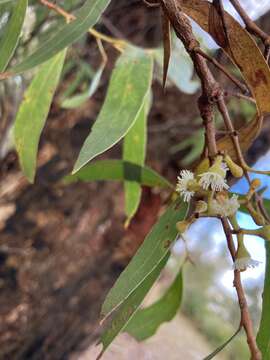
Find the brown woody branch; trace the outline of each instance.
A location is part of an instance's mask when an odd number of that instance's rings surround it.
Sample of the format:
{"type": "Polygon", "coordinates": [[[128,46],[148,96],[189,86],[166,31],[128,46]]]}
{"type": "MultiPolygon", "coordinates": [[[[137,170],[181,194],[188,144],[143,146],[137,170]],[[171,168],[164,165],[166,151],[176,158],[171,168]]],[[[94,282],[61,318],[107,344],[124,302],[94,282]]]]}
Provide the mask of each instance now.
{"type": "MultiPolygon", "coordinates": [[[[241,165],[244,161],[237,133],[234,128],[224,99],[224,94],[220,86],[214,78],[207,64],[205,55],[198,51],[199,45],[193,34],[191,25],[188,19],[183,12],[180,5],[174,0],[160,0],[163,10],[169,18],[178,38],[182,41],[193,62],[196,72],[200,79],[202,87],[202,94],[199,99],[198,103],[201,115],[203,119],[206,132],[206,142],[208,147],[209,155],[214,156],[217,152],[217,148],[215,136],[215,126],[213,116],[213,105],[216,101],[219,110],[224,120],[227,129],[232,136],[232,140],[241,165]]],[[[252,323],[241,281],[240,271],[234,270],[234,284],[237,293],[241,314],[241,321],[240,326],[244,327],[246,334],[252,360],[261,360],[261,354],[257,346],[255,336],[254,336],[252,323]]],[[[221,219],[226,236],[229,250],[234,261],[235,258],[235,249],[229,223],[225,217],[221,219]]],[[[245,176],[249,179],[247,172],[245,176]]],[[[227,30],[225,26],[225,31],[227,30]]]]}
{"type": "Polygon", "coordinates": [[[169,19],[177,35],[184,45],[187,52],[189,53],[194,65],[196,72],[200,79],[202,88],[202,94],[198,100],[198,104],[205,128],[206,132],[206,141],[210,158],[212,158],[217,154],[217,150],[214,117],[214,103],[220,95],[220,87],[214,78],[207,64],[207,60],[195,50],[199,48],[199,44],[194,36],[190,22],[186,16],[176,4],[174,0],[161,0],[161,3],[163,10],[169,19]]]}

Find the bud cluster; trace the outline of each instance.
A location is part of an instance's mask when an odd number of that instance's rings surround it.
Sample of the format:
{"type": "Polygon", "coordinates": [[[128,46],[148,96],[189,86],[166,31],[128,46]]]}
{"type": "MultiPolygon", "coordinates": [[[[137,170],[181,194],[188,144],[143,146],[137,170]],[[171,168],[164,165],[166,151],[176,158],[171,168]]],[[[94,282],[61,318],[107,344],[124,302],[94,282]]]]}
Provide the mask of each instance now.
{"type": "Polygon", "coordinates": [[[258,179],[253,180],[250,184],[249,190],[245,196],[239,196],[230,192],[230,188],[227,182],[227,174],[229,170],[231,175],[236,178],[241,178],[244,174],[244,170],[237,164],[233,161],[229,155],[217,155],[211,164],[208,158],[203,159],[197,167],[194,172],[187,170],[182,170],[177,179],[176,191],[183,200],[183,201],[192,203],[191,208],[194,210],[187,220],[179,221],[176,225],[177,229],[180,235],[184,234],[195,220],[200,217],[206,217],[227,218],[231,226],[231,232],[236,234],[238,243],[234,265],[235,270],[243,271],[250,267],[254,267],[260,263],[253,259],[247,250],[244,243],[244,234],[250,234],[262,237],[266,240],[270,240],[270,227],[264,215],[255,199],[257,195],[257,191],[261,184],[258,179]],[[240,229],[235,215],[241,206],[245,207],[254,220],[257,225],[262,226],[256,230],[240,229]]]}

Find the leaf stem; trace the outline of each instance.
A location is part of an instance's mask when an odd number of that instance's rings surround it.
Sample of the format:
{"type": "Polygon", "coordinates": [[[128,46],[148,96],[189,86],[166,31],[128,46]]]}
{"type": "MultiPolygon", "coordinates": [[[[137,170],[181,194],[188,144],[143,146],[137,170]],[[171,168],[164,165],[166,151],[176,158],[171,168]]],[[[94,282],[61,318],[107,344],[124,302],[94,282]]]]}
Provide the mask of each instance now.
{"type": "MultiPolygon", "coordinates": [[[[89,33],[97,39],[99,39],[108,43],[115,47],[117,50],[121,52],[125,46],[127,41],[114,38],[101,33],[93,28],[92,28],[88,30],[89,33]]],[[[39,0],[41,4],[51,9],[57,13],[65,18],[67,23],[71,23],[70,22],[75,20],[77,18],[74,15],[69,13],[62,8],[56,4],[52,3],[51,1],[45,0],[39,0]]]]}

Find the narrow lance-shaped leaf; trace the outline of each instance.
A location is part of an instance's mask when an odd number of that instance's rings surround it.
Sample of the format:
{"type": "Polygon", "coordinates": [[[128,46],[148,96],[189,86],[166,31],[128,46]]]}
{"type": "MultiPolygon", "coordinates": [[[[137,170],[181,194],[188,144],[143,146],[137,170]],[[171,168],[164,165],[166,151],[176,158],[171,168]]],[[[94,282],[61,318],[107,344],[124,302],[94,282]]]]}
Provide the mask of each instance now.
{"type": "MultiPolygon", "coordinates": [[[[194,68],[191,60],[189,56],[185,50],[183,45],[178,41],[174,41],[170,57],[170,61],[168,67],[167,80],[169,80],[169,84],[173,84],[179,88],[183,92],[188,94],[192,94],[196,92],[199,88],[199,84],[198,79],[194,78],[194,68]]],[[[153,53],[159,67],[164,67],[164,55],[161,54],[164,52],[162,49],[156,49],[153,53]]]]}
{"type": "Polygon", "coordinates": [[[86,182],[91,181],[102,181],[106,180],[115,181],[126,181],[139,183],[139,184],[151,187],[157,186],[166,188],[167,187],[173,188],[172,184],[166,179],[150,168],[121,160],[100,160],[87,165],[80,170],[74,175],[69,175],[64,178],[64,183],[70,183],[78,181],[82,181],[86,182]]]}
{"type": "Polygon", "coordinates": [[[93,127],[91,132],[84,143],[74,167],[73,173],[75,173],[95,157],[110,148],[123,138],[135,122],[136,118],[142,107],[146,96],[150,87],[152,78],[153,62],[152,56],[145,51],[141,49],[129,46],[120,57],[113,72],[106,98],[99,115],[93,127]]]}
{"type": "Polygon", "coordinates": [[[170,21],[165,13],[163,13],[162,15],[162,19],[163,39],[163,50],[164,48],[163,55],[163,88],[165,89],[166,82],[168,71],[171,53],[171,28],[170,21]]]}
{"type": "Polygon", "coordinates": [[[36,166],[39,139],[47,117],[50,108],[54,93],[58,84],[64,61],[66,51],[64,51],[57,55],[44,64],[42,66],[34,78],[26,91],[15,120],[15,143],[22,169],[25,175],[31,183],[34,181],[36,166]]]}
{"type": "Polygon", "coordinates": [[[144,340],[154,335],[159,327],[162,323],[170,321],[177,313],[180,307],[182,299],[183,289],[183,283],[182,268],[177,275],[175,279],[169,288],[166,292],[158,301],[146,308],[137,311],[133,318],[129,322],[123,331],[128,333],[134,337],[139,341],[144,340]]]}
{"type": "MultiPolygon", "coordinates": [[[[144,104],[138,115],[134,124],[127,134],[124,139],[123,154],[123,160],[139,165],[144,165],[146,148],[147,136],[147,118],[149,110],[150,104],[150,95],[149,93],[145,100],[144,104]]],[[[138,182],[130,181],[125,181],[124,185],[125,191],[125,211],[127,216],[127,220],[126,224],[127,226],[131,219],[137,211],[140,201],[141,195],[141,187],[138,182]]]]}
{"type": "Polygon", "coordinates": [[[26,0],[18,0],[14,7],[11,17],[8,23],[0,41],[0,72],[3,72],[8,64],[17,46],[21,32],[26,12],[28,1],[26,0]]]}
{"type": "Polygon", "coordinates": [[[101,341],[103,345],[102,351],[98,358],[99,359],[118,334],[122,331],[132,318],[136,312],[139,306],[158,277],[161,271],[165,265],[168,259],[169,253],[157,263],[153,269],[143,280],[137,288],[132,291],[122,304],[119,307],[113,315],[111,319],[103,332],[101,336],[101,341]]]}
{"type": "Polygon", "coordinates": [[[169,252],[170,246],[176,238],[177,232],[175,225],[177,221],[184,219],[187,209],[186,203],[182,203],[180,199],[179,199],[169,207],[154,226],[129,264],[120,276],[113,287],[108,294],[102,307],[101,313],[103,316],[107,316],[117,308],[144,280],[153,270],[155,267],[164,257],[169,252]]]}
{"type": "Polygon", "coordinates": [[[46,41],[35,51],[19,64],[8,70],[8,74],[12,75],[26,71],[44,62],[80,38],[83,34],[87,32],[89,28],[93,27],[99,19],[102,13],[106,8],[110,1],[111,0],[87,0],[82,7],[76,14],[76,19],[70,23],[63,26],[59,31],[46,41]]]}
{"type": "Polygon", "coordinates": [[[269,329],[270,319],[270,245],[267,241],[265,244],[266,250],[266,261],[265,278],[264,283],[263,298],[262,311],[260,325],[257,336],[257,343],[261,351],[263,360],[268,360],[270,357],[270,333],[269,329]]]}

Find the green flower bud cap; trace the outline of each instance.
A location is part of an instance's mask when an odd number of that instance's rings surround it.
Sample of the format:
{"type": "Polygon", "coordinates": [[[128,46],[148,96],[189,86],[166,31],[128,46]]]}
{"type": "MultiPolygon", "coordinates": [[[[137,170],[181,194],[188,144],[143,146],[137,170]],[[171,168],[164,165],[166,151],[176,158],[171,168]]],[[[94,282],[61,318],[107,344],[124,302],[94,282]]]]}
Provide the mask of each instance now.
{"type": "Polygon", "coordinates": [[[243,176],[244,172],[242,168],[233,161],[229,155],[226,155],[224,159],[227,165],[233,176],[237,178],[241,178],[243,176]]]}
{"type": "Polygon", "coordinates": [[[234,263],[234,270],[244,271],[248,268],[252,268],[257,267],[260,263],[259,261],[252,259],[250,254],[246,248],[243,241],[244,240],[240,241],[239,240],[236,256],[234,263]]]}

